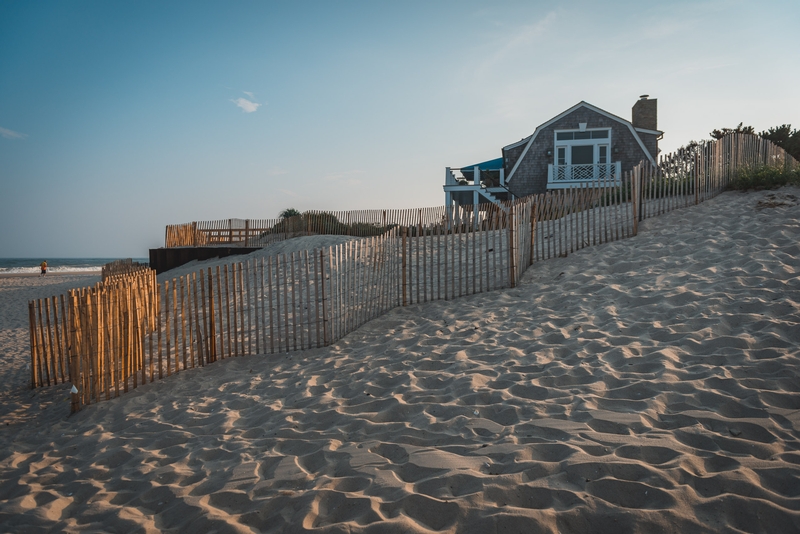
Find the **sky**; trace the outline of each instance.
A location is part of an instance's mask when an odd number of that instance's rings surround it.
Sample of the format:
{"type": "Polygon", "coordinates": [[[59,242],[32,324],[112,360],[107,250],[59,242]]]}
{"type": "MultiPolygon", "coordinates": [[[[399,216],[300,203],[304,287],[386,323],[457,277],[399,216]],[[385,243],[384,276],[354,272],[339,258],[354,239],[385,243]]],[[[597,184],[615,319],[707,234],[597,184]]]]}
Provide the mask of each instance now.
{"type": "Polygon", "coordinates": [[[0,247],[0,257],[146,257],[148,249],[164,246],[165,225],[226,218],[274,218],[285,208],[331,210],[413,208],[443,205],[445,169],[501,157],[501,148],[530,135],[537,126],[582,100],[627,119],[639,94],[658,99],[658,127],[665,132],[660,147],[665,154],[693,140],[708,139],[710,130],[745,123],[759,131],[788,122],[800,129],[800,56],[796,37],[800,22],[800,1],[583,2],[495,1],[176,1],[0,0],[0,247]]]}

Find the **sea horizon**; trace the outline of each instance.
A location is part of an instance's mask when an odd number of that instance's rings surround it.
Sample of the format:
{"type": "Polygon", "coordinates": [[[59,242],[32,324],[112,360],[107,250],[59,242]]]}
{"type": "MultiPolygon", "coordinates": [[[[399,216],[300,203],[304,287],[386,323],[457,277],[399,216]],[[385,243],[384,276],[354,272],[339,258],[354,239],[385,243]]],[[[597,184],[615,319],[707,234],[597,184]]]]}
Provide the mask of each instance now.
{"type": "MultiPolygon", "coordinates": [[[[80,257],[75,258],[43,257],[38,258],[0,258],[0,274],[17,274],[36,273],[40,272],[40,266],[43,261],[47,261],[48,267],[48,272],[59,272],[63,273],[72,272],[101,272],[103,265],[121,259],[129,259],[127,258],[112,257],[104,258],[80,257]]],[[[149,263],[149,258],[129,258],[133,261],[141,263],[149,263]]]]}

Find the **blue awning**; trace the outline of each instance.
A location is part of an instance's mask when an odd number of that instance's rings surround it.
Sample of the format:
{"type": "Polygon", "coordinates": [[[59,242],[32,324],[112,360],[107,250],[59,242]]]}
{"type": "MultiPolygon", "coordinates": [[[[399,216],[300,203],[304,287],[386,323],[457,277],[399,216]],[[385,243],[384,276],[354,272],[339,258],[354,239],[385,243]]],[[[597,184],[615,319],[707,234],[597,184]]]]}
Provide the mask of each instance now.
{"type": "Polygon", "coordinates": [[[460,169],[462,172],[467,171],[472,171],[475,166],[477,166],[482,170],[497,170],[503,168],[503,158],[498,158],[491,160],[487,161],[462,167],[460,169]]]}

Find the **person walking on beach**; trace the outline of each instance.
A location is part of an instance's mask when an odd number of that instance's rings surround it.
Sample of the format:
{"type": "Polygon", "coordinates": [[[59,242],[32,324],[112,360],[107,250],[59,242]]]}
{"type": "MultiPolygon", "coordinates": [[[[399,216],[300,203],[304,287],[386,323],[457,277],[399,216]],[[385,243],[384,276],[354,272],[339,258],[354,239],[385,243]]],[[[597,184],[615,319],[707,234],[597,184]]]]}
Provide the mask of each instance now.
{"type": "Polygon", "coordinates": [[[46,260],[41,263],[41,275],[39,276],[45,276],[47,272],[47,264],[46,260]]]}

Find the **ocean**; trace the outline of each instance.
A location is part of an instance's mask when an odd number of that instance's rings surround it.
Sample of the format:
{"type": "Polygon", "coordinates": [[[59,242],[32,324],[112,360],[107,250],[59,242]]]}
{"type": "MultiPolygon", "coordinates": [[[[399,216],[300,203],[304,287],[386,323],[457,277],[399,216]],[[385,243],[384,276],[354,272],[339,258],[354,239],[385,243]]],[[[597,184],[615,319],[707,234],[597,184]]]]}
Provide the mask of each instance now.
{"type": "MultiPolygon", "coordinates": [[[[35,273],[40,273],[40,266],[41,262],[46,260],[48,265],[48,272],[68,273],[71,272],[100,272],[103,265],[122,258],[0,258],[0,274],[35,273]]],[[[149,258],[132,258],[134,262],[145,263],[149,263],[149,258]]]]}

